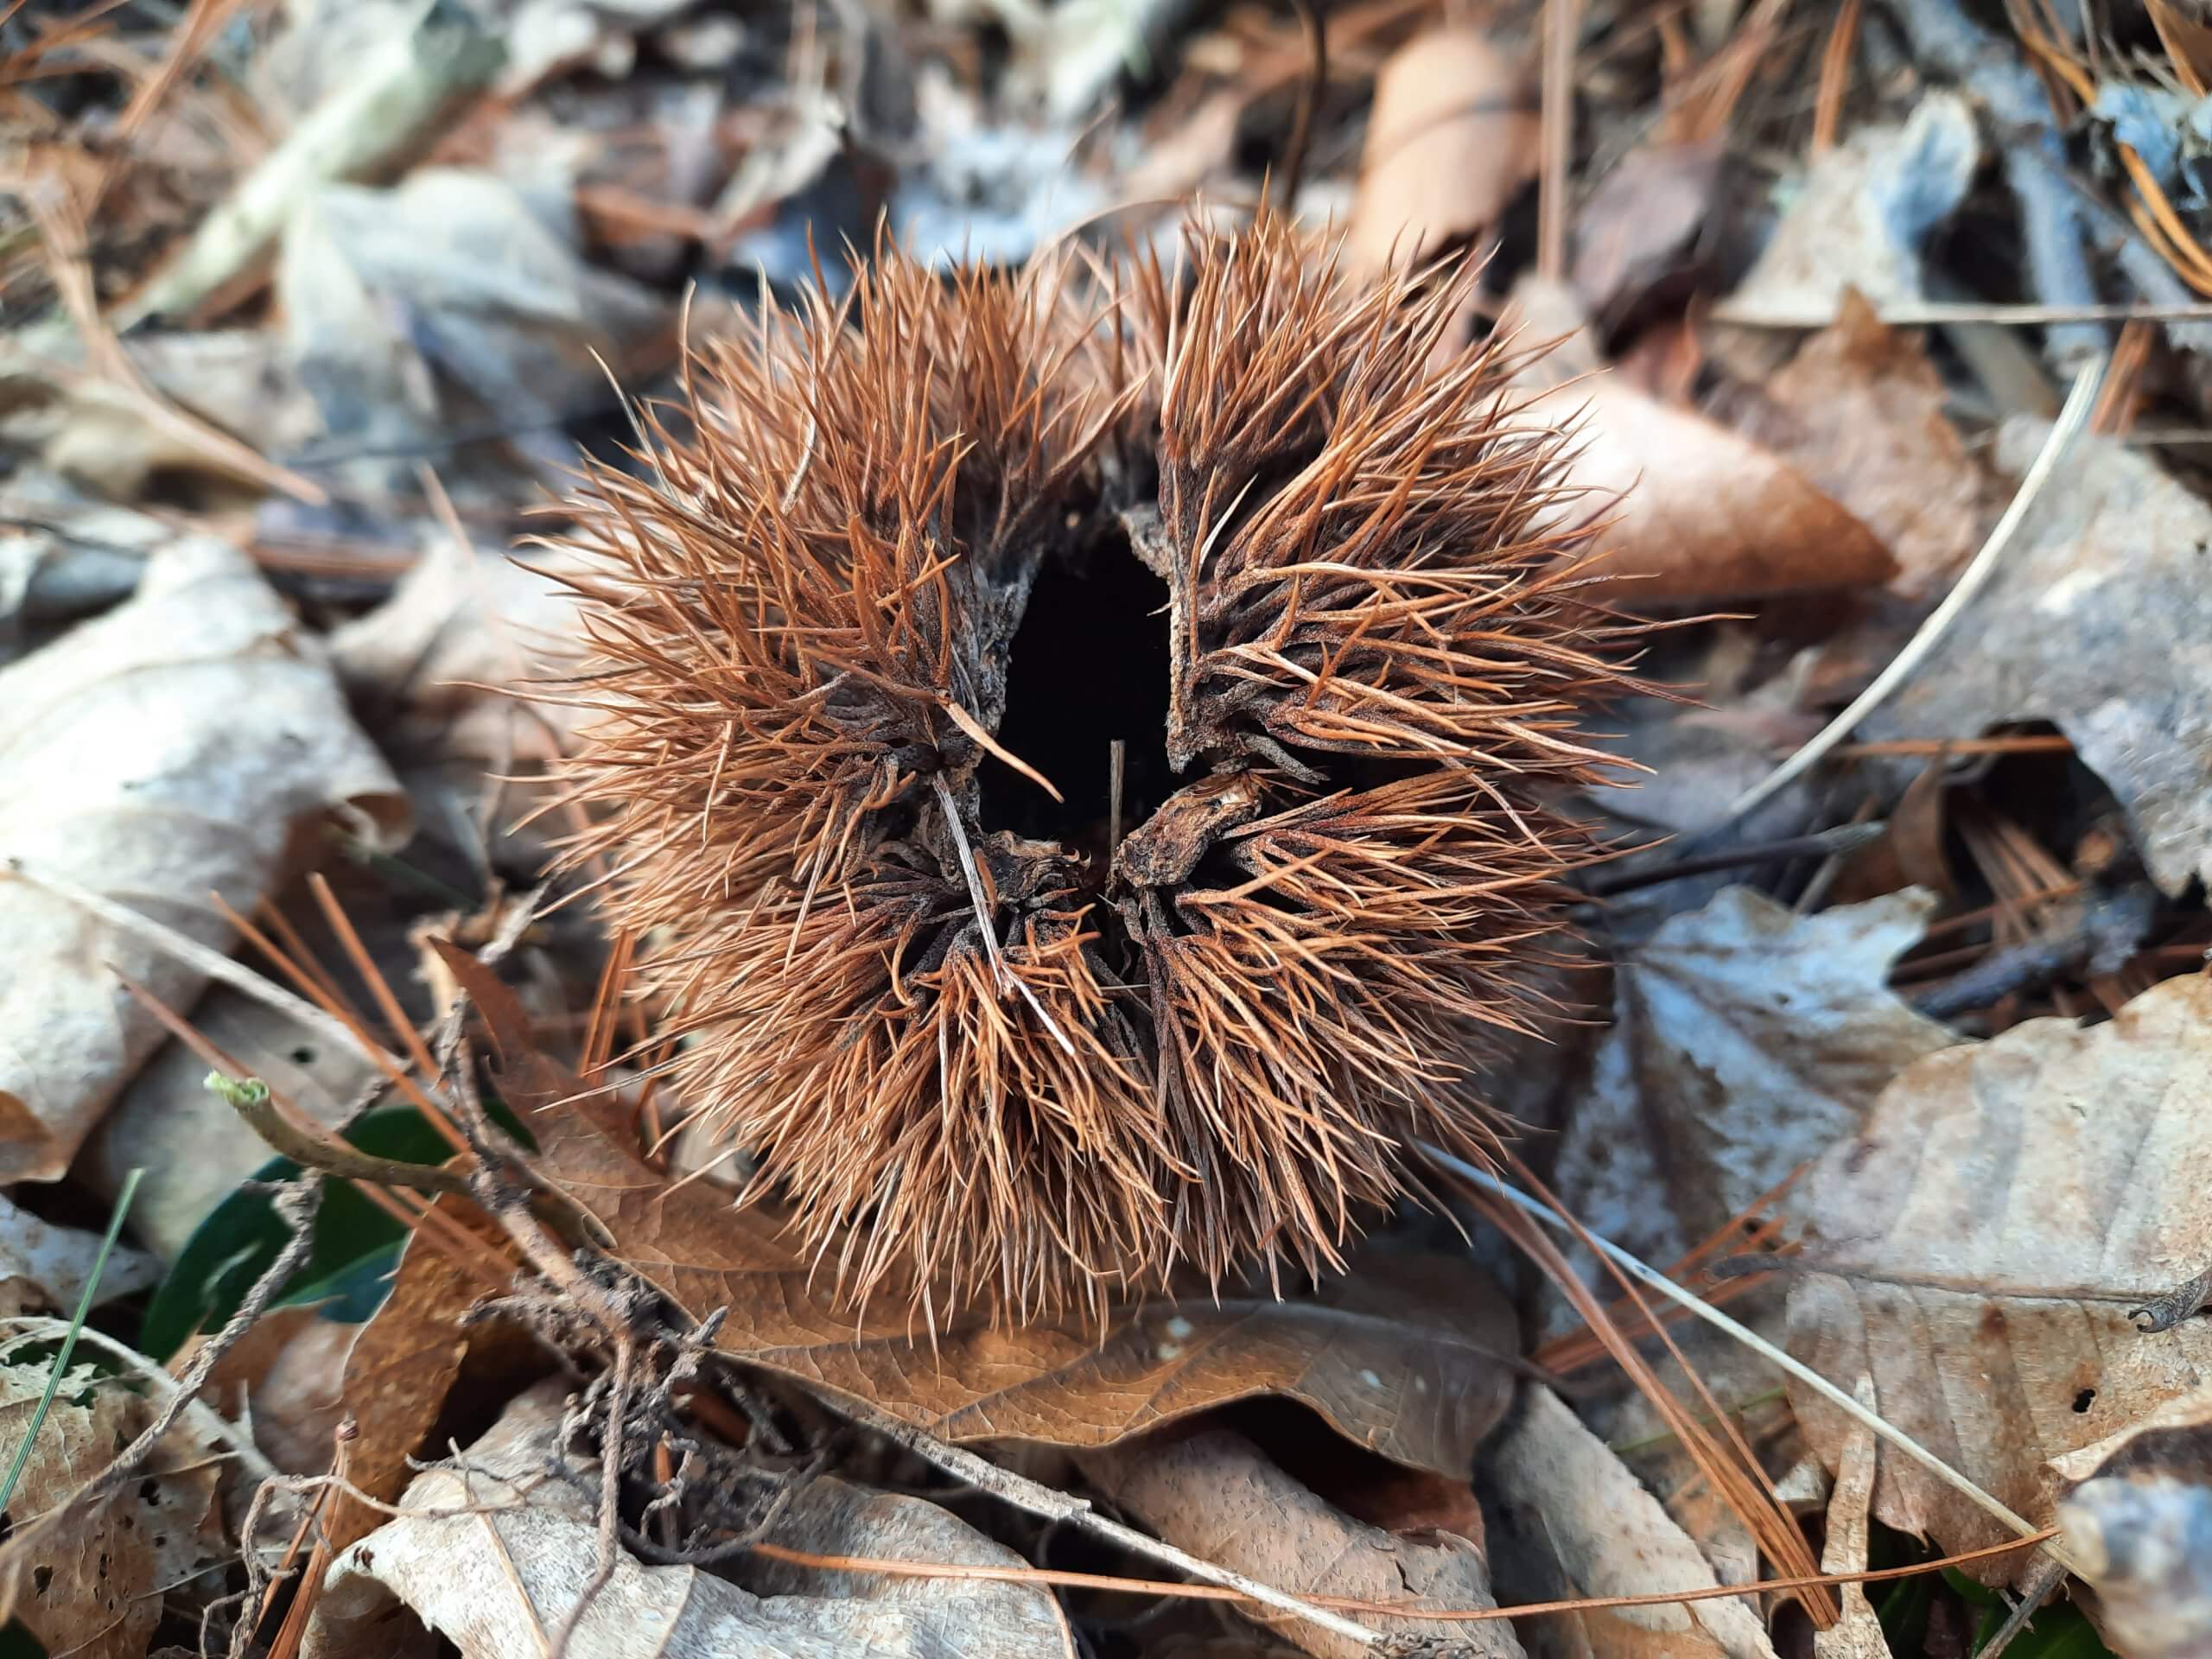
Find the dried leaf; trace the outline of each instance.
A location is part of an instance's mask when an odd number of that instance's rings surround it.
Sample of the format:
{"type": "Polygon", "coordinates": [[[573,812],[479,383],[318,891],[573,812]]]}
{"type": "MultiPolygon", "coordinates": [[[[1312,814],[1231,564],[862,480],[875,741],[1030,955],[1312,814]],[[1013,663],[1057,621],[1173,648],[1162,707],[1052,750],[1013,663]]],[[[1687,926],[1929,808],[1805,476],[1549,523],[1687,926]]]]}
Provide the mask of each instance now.
{"type": "Polygon", "coordinates": [[[442,533],[415,563],[384,605],[334,631],[329,642],[338,673],[351,692],[400,710],[430,727],[439,753],[474,758],[502,771],[519,756],[543,756],[565,741],[572,711],[518,702],[497,690],[518,690],[527,678],[550,679],[572,671],[582,642],[575,615],[575,595],[551,574],[564,564],[557,552],[537,551],[526,564],[507,555],[456,545],[442,533]]]}
{"type": "MultiPolygon", "coordinates": [[[[389,1651],[395,1603],[403,1604],[469,1659],[539,1659],[594,1580],[600,1552],[595,1520],[582,1492],[545,1474],[563,1414],[566,1386],[556,1380],[524,1393],[465,1454],[465,1471],[435,1467],[411,1481],[401,1504],[409,1512],[351,1547],[334,1562],[302,1649],[308,1659],[341,1659],[389,1651]]],[[[1070,1637],[1051,1592],[1040,1586],[991,1581],[827,1574],[817,1592],[756,1595],[693,1567],[646,1567],[620,1554],[612,1575],[577,1619],[570,1650],[618,1659],[835,1659],[855,1653],[930,1659],[955,1652],[981,1659],[1061,1659],[1070,1637]]],[[[808,1552],[1020,1567],[1022,1560],[922,1499],[865,1494],[826,1477],[798,1498],[769,1541],[808,1552]]]]}
{"type": "MultiPolygon", "coordinates": [[[[660,300],[641,286],[584,263],[574,247],[574,227],[550,228],[515,188],[490,174],[441,167],[419,169],[391,191],[336,184],[324,187],[286,237],[283,291],[303,298],[326,285],[346,284],[410,317],[409,338],[429,363],[472,391],[503,420],[526,428],[570,417],[607,398],[607,365],[639,366],[669,321],[660,300]]],[[[300,373],[314,385],[333,433],[350,433],[376,413],[353,398],[385,383],[347,377],[355,343],[346,335],[357,308],[329,315],[294,338],[300,373]]]]}
{"type": "Polygon", "coordinates": [[[128,597],[142,575],[146,554],[173,534],[168,528],[133,512],[85,504],[58,488],[50,502],[11,496],[10,505],[17,520],[0,531],[0,666],[15,659],[31,643],[25,636],[38,629],[99,611],[128,597]]]}
{"type": "Polygon", "coordinates": [[[1075,1315],[1003,1329],[971,1309],[932,1330],[896,1287],[861,1310],[838,1306],[766,1205],[741,1208],[699,1182],[674,1187],[627,1150],[619,1117],[564,1105],[557,1116],[537,1110],[584,1091],[529,1043],[515,998],[470,956],[441,943],[439,954],[486,1015],[501,1060],[501,1095],[530,1122],[543,1150],[539,1166],[608,1228],[621,1259],[695,1316],[731,1309],[717,1344],[728,1355],[874,1403],[954,1442],[1009,1437],[1073,1446],[1101,1446],[1215,1405],[1272,1393],[1303,1402],[1355,1442],[1396,1463],[1460,1474],[1509,1401],[1518,1326],[1495,1283],[1463,1257],[1370,1250],[1309,1300],[1280,1301],[1265,1291],[1116,1309],[1103,1332],[1075,1315]]]}
{"type": "MultiPolygon", "coordinates": [[[[1302,1485],[1240,1434],[1211,1428],[1187,1437],[1136,1442],[1081,1459],[1085,1474],[1157,1535],[1185,1551],[1300,1596],[1339,1596],[1389,1602],[1418,1596],[1434,1606],[1495,1607],[1486,1562],[1478,1544],[1467,1537],[1434,1530],[1420,1538],[1392,1533],[1355,1519],[1302,1485]]],[[[1521,1649],[1505,1621],[1457,1623],[1399,1619],[1370,1613],[1360,1621],[1382,1634],[1458,1645],[1452,1650],[1503,1659],[1520,1659],[1521,1649]]],[[[1323,1659],[1352,1659],[1366,1650],[1361,1644],[1300,1623],[1269,1621],[1277,1633],[1323,1659]]]]}
{"type": "MultiPolygon", "coordinates": [[[[19,1313],[34,1308],[66,1310],[73,1306],[82,1294],[101,1243],[100,1235],[54,1224],[22,1210],[0,1196],[0,1314],[19,1313]]],[[[101,1275],[94,1306],[145,1288],[160,1278],[160,1264],[152,1257],[123,1245],[111,1251],[101,1275]]]]}
{"type": "MultiPolygon", "coordinates": [[[[334,1432],[348,1413],[343,1395],[346,1364],[362,1328],[325,1318],[316,1306],[292,1305],[268,1309],[221,1357],[211,1373],[203,1396],[232,1421],[251,1423],[255,1443],[277,1468],[297,1473],[321,1473],[332,1465],[334,1432]]],[[[171,1363],[173,1371],[181,1368],[204,1337],[195,1337],[171,1363]]]]}
{"type": "MultiPolygon", "coordinates": [[[[1483,1470],[1497,1575],[1523,1593],[1557,1599],[1638,1594],[1714,1586],[1719,1580],[1696,1546],[1611,1452],[1549,1389],[1530,1385],[1506,1428],[1485,1451],[1483,1470]]],[[[1537,1659],[1578,1653],[1605,1659],[1774,1659],[1774,1650],[1758,1614],[1739,1599],[1715,1599],[1691,1603],[1609,1609],[1529,1620],[1523,1637],[1537,1659]]]]}
{"type": "Polygon", "coordinates": [[[2107,1637],[2131,1659],[2188,1659],[2212,1649],[2212,1387],[2199,1387],[2107,1439],[2053,1460],[2048,1468],[2065,1491],[2056,1511],[2069,1545],[2089,1570],[2107,1637]]]}
{"type": "MultiPolygon", "coordinates": [[[[1872,1430],[1855,1426],[1849,1432],[1826,1512],[1827,1536],[1821,1560],[1822,1571],[1838,1573],[1864,1572],[1868,1566],[1869,1510],[1879,1444],[1872,1430]]],[[[1813,1634],[1814,1659],[1891,1659],[1891,1649],[1863,1584],[1839,1586],[1840,1619],[1834,1627],[1813,1634]]],[[[1871,1380],[1862,1377],[1855,1391],[1861,1404],[1872,1408],[1874,1403],[1871,1380]]]]}
{"type": "MultiPolygon", "coordinates": [[[[1572,425],[1579,440],[1567,469],[1572,496],[1548,511],[1552,524],[1604,521],[1605,587],[1609,595],[1631,606],[1759,597],[1795,591],[1879,584],[1895,574],[1895,562],[1870,531],[1787,462],[1694,411],[1663,405],[1616,376],[1597,374],[1559,383],[1578,361],[1594,367],[1595,346],[1580,341],[1535,369],[1554,388],[1529,404],[1525,416],[1572,425]]],[[[1514,306],[1533,337],[1548,338],[1583,323],[1580,308],[1564,289],[1530,276],[1516,286],[1514,306]]]]}
{"type": "Polygon", "coordinates": [[[1835,317],[1851,289],[1878,307],[1922,297],[1919,246],[1962,200],[1980,157],[1980,142],[1973,114],[1961,95],[1933,91],[1921,96],[1911,118],[1901,127],[1866,126],[1816,161],[1796,190],[1770,242],[1727,304],[1732,319],[1766,318],[1791,324],[1835,317]]]}
{"type": "MultiPolygon", "coordinates": [[[[78,1519],[28,1561],[22,1550],[11,1551],[12,1581],[0,1582],[0,1619],[13,1613],[51,1654],[69,1654],[73,1659],[141,1659],[161,1616],[162,1594],[220,1554],[216,1495],[220,1466],[175,1434],[158,1450],[145,1477],[125,1484],[105,1508],[78,1519]]],[[[116,1450],[147,1425],[150,1413],[143,1400],[82,1366],[65,1379],[38,1435],[5,1518],[18,1528],[65,1503],[105,1470],[116,1450]]],[[[0,1445],[10,1454],[21,1445],[48,1376],[43,1365],[0,1366],[0,1445]]]]}
{"type": "Polygon", "coordinates": [[[1871,305],[1854,291],[1846,294],[1837,322],[1807,340],[1792,360],[1762,385],[1759,397],[1732,420],[1735,429],[1795,466],[1882,540],[1900,567],[1891,586],[1908,595],[1931,594],[1947,585],[1974,551],[1994,516],[1983,473],[1944,411],[1948,394],[1916,336],[1883,325],[1871,305]]]}
{"type": "MultiPolygon", "coordinates": [[[[73,1174],[105,1194],[114,1194],[132,1166],[147,1170],[129,1218],[131,1233],[156,1255],[173,1263],[203,1219],[270,1158],[269,1148],[221,1098],[203,1087],[207,1062],[187,1046],[171,1039],[141,1067],[85,1144],[73,1174]]],[[[230,987],[218,983],[203,995],[190,1010],[194,1029],[313,1120],[334,1128],[358,1109],[365,1086],[381,1075],[357,1047],[304,1033],[296,1020],[230,987]]]]}
{"type": "Polygon", "coordinates": [[[824,1300],[770,1212],[740,1209],[696,1185],[660,1197],[655,1182],[628,1189],[606,1205],[591,1188],[575,1188],[615,1234],[624,1260],[696,1314],[732,1307],[717,1346],[728,1354],[876,1404],[955,1442],[1006,1437],[1077,1446],[1101,1446],[1230,1401],[1274,1393],[1303,1402],[1353,1441],[1395,1461],[1443,1472],[1464,1471],[1510,1396],[1516,1325],[1499,1292],[1479,1270],[1456,1256],[1398,1257],[1367,1252],[1310,1300],[1278,1301],[1264,1290],[1117,1310],[1103,1336],[1077,1316],[997,1330],[971,1313],[931,1333],[887,1293],[868,1311],[842,1310],[824,1300]]]}
{"type": "MultiPolygon", "coordinates": [[[[1916,1063],[1884,1092],[1862,1134],[1832,1148],[1800,1185],[1808,1273],[1789,1296],[1789,1349],[1826,1376],[1873,1376],[1881,1414],[2031,1520],[2052,1513],[2038,1465],[2100,1440],[2196,1385],[2212,1362],[2212,1325],[2193,1319],[2157,1335],[2138,1331],[2129,1312],[2212,1259],[2212,1221],[2201,1200],[2212,1157],[2212,1085],[2202,1061],[2212,1038],[2212,981],[2183,977],[2155,987],[2093,1030],[2056,1018],[2031,1020],[1986,1043],[1948,1048],[1916,1063]]],[[[1872,1503],[1876,1519],[1957,1550],[2003,1541],[2010,1534],[1951,1487],[1902,1458],[1883,1459],[1872,1503]]],[[[1848,1434],[1847,1420],[1820,1398],[1791,1390],[1808,1443],[1834,1468],[1848,1434]]],[[[2002,1558],[1987,1571],[1999,1577],[2020,1568],[2018,1558],[2002,1558]]]]}
{"type": "MultiPolygon", "coordinates": [[[[355,726],[315,645],[238,552],[207,537],[186,537],[155,553],[134,600],[0,671],[0,855],[113,896],[221,949],[232,934],[207,901],[211,888],[246,908],[275,883],[294,830],[321,814],[338,812],[369,846],[389,849],[405,838],[409,810],[381,757],[355,726]]],[[[0,931],[19,959],[44,964],[45,972],[10,976],[0,990],[0,1180],[53,1179],[162,1033],[118,986],[113,969],[138,979],[174,1007],[188,1006],[201,984],[198,975],[28,880],[0,878],[0,931]]]]}
{"type": "Polygon", "coordinates": [[[1388,60],[1376,77],[1355,207],[1346,238],[1345,264],[1357,274],[1408,266],[1494,224],[1517,190],[1536,174],[1541,125],[1524,68],[1477,29],[1453,25],[1416,35],[1388,60]]]}
{"type": "MultiPolygon", "coordinates": [[[[349,1474],[354,1484],[372,1497],[390,1502],[406,1486],[410,1459],[422,1452],[469,1348],[460,1321],[482,1294],[482,1286],[454,1263],[424,1232],[418,1231],[408,1243],[389,1296],[355,1338],[346,1357],[339,1396],[357,1423],[357,1434],[349,1453],[349,1474]]],[[[354,1501],[340,1499],[329,1522],[333,1548],[341,1548],[380,1524],[378,1513],[354,1501]]]]}
{"type": "Polygon", "coordinates": [[[1800,917],[1748,887],[1729,887],[1700,910],[1671,918],[1616,969],[1614,1022],[1599,1052],[1590,1087],[1564,1130],[1554,1180],[1564,1202],[1595,1232],[1659,1262],[1675,1259],[1840,1137],[1855,1134],[1880,1091],[1908,1065],[1956,1040],[1946,1028],[1916,1013],[1886,988],[1894,960],[1919,939],[1933,902],[1916,890],[1800,917]]]}
{"type": "MultiPolygon", "coordinates": [[[[2206,549],[2212,546],[2212,507],[2143,454],[2115,439],[2085,435],[2075,444],[1993,578],[1911,681],[1866,723],[1868,736],[1976,735],[1999,722],[2050,719],[2126,807],[2147,869],[2163,891],[2178,897],[2196,880],[2212,881],[2212,584],[2206,581],[2206,549]]],[[[2039,422],[2012,422],[1999,433],[1999,461],[2008,471],[2024,469],[2047,429],[2039,422]]]]}
{"type": "Polygon", "coordinates": [[[1571,285],[1584,305],[1595,315],[1649,287],[1681,259],[1708,220],[1719,181],[1724,149],[1717,141],[1691,141],[1674,143],[1647,143],[1631,151],[1602,179],[1580,211],[1575,228],[1576,246],[1571,272],[1571,285]]]}

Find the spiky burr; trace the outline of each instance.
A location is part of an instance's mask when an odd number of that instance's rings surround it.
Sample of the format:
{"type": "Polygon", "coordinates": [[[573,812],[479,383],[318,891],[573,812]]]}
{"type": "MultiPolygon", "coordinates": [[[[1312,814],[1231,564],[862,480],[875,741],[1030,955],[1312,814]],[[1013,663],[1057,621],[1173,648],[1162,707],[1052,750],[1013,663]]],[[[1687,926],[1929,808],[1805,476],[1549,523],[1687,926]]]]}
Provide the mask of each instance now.
{"type": "Polygon", "coordinates": [[[836,301],[821,293],[696,356],[677,419],[649,421],[645,474],[594,467],[565,541],[591,559],[579,586],[598,660],[565,695],[594,712],[563,785],[588,818],[567,857],[595,870],[609,922],[640,942],[640,985],[684,1046],[671,1066],[683,1098],[754,1155],[758,1177],[847,1294],[906,1296],[936,1317],[977,1301],[1020,1318],[1201,1276],[1331,1266],[1370,1212],[1408,1192],[1413,1137],[1479,1156],[1496,1134],[1480,1079],[1502,1037],[1537,1018],[1566,871],[1589,847],[1554,803],[1608,764],[1576,735],[1578,715],[1622,684],[1620,620],[1581,599],[1573,534],[1555,529],[1566,434],[1515,415],[1507,347],[1438,353],[1472,278],[1428,273],[1356,289],[1316,242],[1269,217],[1236,233],[1192,231],[1181,255],[1121,277],[1060,260],[944,278],[884,246],[836,301]]]}

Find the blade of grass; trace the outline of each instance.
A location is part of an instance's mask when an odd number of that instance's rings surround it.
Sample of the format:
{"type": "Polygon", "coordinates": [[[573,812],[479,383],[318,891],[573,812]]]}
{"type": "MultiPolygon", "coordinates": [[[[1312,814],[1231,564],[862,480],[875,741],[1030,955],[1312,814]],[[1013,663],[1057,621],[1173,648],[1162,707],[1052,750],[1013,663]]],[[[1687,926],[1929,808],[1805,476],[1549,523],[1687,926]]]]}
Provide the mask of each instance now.
{"type": "Polygon", "coordinates": [[[0,1480],[0,1512],[4,1512],[27,1466],[31,1452],[55,1398],[93,1301],[107,1263],[145,1171],[141,1167],[130,1169],[119,1192],[106,1230],[27,1432],[15,1454],[4,1480],[0,1480]]]}

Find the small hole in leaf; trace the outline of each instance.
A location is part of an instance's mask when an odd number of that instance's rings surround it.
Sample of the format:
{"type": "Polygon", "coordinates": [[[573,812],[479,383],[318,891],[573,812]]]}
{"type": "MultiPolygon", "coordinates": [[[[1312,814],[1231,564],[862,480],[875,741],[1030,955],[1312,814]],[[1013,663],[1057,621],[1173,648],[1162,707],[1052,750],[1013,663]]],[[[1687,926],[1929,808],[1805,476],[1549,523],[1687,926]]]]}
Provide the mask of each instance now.
{"type": "Polygon", "coordinates": [[[156,1504],[160,1501],[161,1489],[158,1479],[149,1477],[140,1482],[138,1495],[142,1503],[150,1505],[156,1504]]]}
{"type": "Polygon", "coordinates": [[[54,1569],[49,1566],[34,1567],[32,1577],[35,1594],[42,1597],[47,1593],[54,1576],[54,1569]]]}
{"type": "Polygon", "coordinates": [[[289,1057],[293,1064],[302,1066],[314,1065],[317,1058],[317,1052],[313,1046],[303,1045],[292,1049],[289,1057]]]}
{"type": "Polygon", "coordinates": [[[2086,1388],[2080,1390],[2074,1398],[2072,1410],[2078,1414],[2088,1412],[2096,1397],[2097,1390],[2093,1388],[2086,1388]]]}

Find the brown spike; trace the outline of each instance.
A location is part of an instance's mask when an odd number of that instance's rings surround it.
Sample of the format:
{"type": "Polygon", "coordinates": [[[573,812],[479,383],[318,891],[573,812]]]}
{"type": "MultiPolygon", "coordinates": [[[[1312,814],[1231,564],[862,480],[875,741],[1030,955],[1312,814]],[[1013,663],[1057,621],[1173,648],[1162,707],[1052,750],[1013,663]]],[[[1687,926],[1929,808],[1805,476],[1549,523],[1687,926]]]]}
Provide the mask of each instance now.
{"type": "Polygon", "coordinates": [[[1324,250],[1270,217],[1239,234],[1193,233],[1185,259],[1109,282],[1058,264],[940,278],[886,244],[837,302],[824,294],[707,349],[685,376],[689,440],[650,425],[652,480],[595,469],[570,537],[599,567],[576,581],[600,659],[569,692],[599,716],[559,784],[593,811],[568,859],[613,871],[600,900],[683,1049],[671,1081],[743,1145],[845,1288],[990,1302],[1015,1315],[1157,1286],[1185,1263],[1211,1277],[1332,1266],[1370,1213],[1408,1192],[1406,1141],[1419,1135],[1476,1157],[1497,1141],[1479,1076],[1501,1035],[1537,1024],[1563,874],[1590,846],[1550,803],[1609,764],[1574,734],[1578,715],[1622,684],[1620,620],[1580,601],[1567,541],[1541,528],[1560,488],[1563,435],[1515,413],[1503,347],[1435,369],[1434,342],[1472,277],[1427,274],[1354,291],[1324,250]],[[1108,749],[1126,751],[1128,834],[1109,844],[1108,749]]]}

